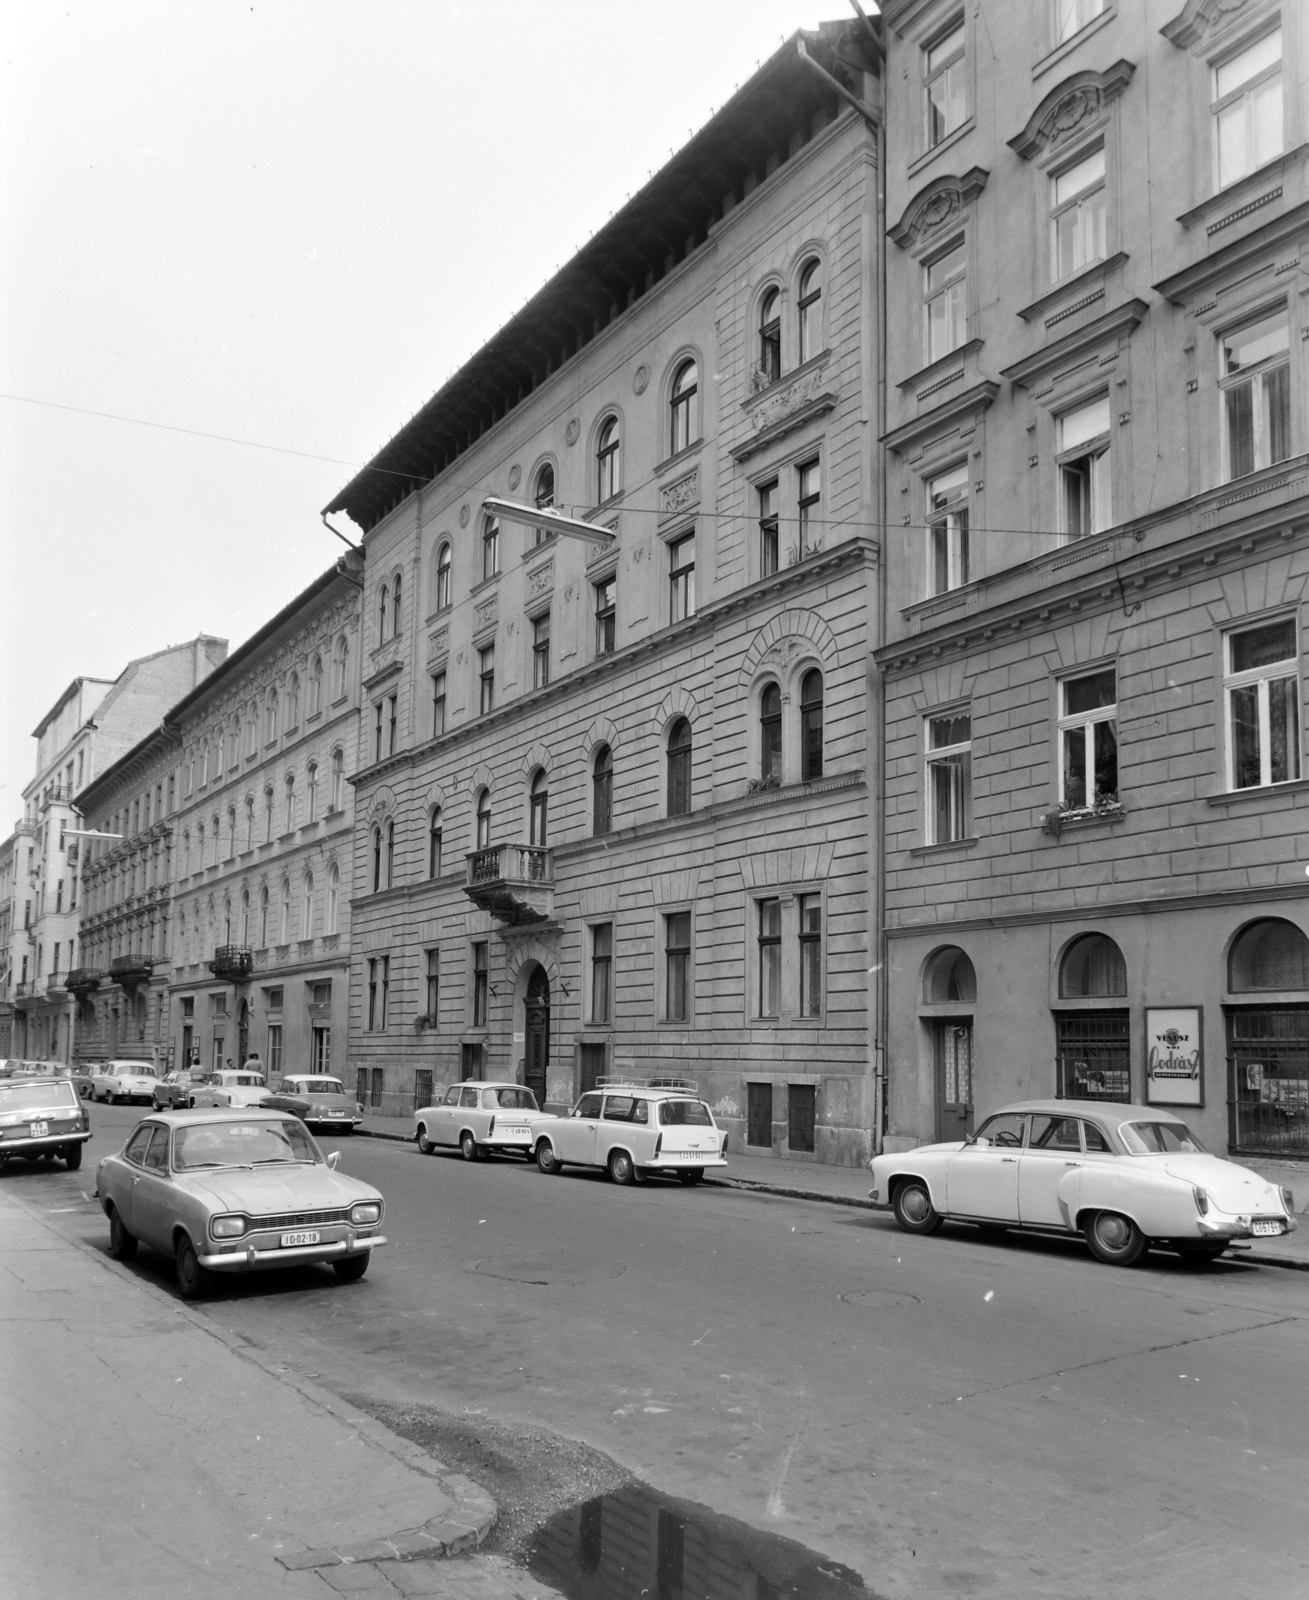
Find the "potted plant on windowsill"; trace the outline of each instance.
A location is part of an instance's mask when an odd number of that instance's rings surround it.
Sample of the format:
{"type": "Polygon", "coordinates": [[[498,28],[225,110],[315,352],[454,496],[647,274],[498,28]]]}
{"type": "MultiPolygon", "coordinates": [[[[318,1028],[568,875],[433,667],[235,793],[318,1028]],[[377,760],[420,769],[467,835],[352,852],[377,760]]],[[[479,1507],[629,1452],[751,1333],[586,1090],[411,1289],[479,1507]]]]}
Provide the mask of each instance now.
{"type": "Polygon", "coordinates": [[[1122,816],[1122,805],[1117,790],[1096,790],[1090,803],[1074,803],[1067,799],[1059,802],[1055,809],[1043,815],[1041,825],[1043,832],[1057,839],[1066,823],[1122,816]]]}

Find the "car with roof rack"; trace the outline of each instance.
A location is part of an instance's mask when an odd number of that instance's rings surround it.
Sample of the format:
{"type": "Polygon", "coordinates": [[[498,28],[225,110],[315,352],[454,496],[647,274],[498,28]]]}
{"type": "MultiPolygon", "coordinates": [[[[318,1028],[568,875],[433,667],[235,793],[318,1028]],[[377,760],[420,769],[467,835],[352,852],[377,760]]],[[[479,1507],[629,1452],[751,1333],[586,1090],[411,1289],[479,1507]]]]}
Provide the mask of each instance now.
{"type": "Polygon", "coordinates": [[[553,1117],[540,1109],[532,1091],[521,1084],[470,1080],[449,1085],[441,1099],[414,1112],[415,1140],[423,1154],[434,1154],[438,1148],[459,1148],[465,1160],[475,1161],[493,1153],[515,1153],[531,1160],[536,1128],[553,1117]]]}
{"type": "Polygon", "coordinates": [[[689,1185],[700,1183],[706,1171],[726,1166],[727,1131],[719,1129],[707,1104],[699,1098],[697,1080],[658,1074],[641,1078],[600,1078],[595,1088],[583,1093],[569,1113],[544,1120],[535,1128],[533,1150],[539,1170],[552,1176],[568,1165],[605,1169],[614,1183],[628,1186],[646,1177],[669,1176],[689,1185]]]}

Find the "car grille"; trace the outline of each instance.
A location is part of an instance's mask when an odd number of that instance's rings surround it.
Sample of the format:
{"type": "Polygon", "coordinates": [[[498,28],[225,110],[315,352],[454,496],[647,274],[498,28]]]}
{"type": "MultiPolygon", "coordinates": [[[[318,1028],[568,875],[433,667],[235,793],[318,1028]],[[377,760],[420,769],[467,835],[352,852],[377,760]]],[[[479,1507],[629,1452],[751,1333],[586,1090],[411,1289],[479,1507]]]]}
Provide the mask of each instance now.
{"type": "Polygon", "coordinates": [[[349,1222],[349,1211],[345,1209],[331,1209],[279,1214],[271,1216],[250,1216],[251,1231],[275,1230],[298,1227],[343,1224],[349,1222]]]}

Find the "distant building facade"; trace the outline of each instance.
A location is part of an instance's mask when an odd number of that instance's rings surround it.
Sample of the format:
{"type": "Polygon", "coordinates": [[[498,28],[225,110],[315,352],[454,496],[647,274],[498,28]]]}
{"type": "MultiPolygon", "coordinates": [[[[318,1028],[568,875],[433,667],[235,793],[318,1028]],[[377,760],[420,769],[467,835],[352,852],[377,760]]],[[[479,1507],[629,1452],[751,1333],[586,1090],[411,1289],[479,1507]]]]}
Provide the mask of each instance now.
{"type": "Polygon", "coordinates": [[[1187,1115],[1210,1147],[1262,1163],[1309,1159],[1309,777],[1304,754],[1304,633],[1309,585],[1309,403],[1303,263],[1309,242],[1304,85],[1309,62],[1305,12],[1256,0],[1133,5],[1005,2],[980,15],[949,0],[884,0],[890,67],[888,214],[887,638],[876,655],[886,690],[886,869],[890,1083],[887,1137],[893,1147],[959,1134],[999,1104],[1033,1095],[1147,1101],[1187,1115]]]}
{"type": "Polygon", "coordinates": [[[332,503],[364,529],[366,557],[349,1054],[363,1100],[398,1116],[460,1076],[507,1076],[564,1105],[602,1076],[654,1070],[694,1076],[738,1149],[850,1164],[866,1158],[875,1117],[875,867],[868,850],[868,806],[875,765],[867,660],[876,640],[876,115],[881,88],[866,31],[854,20],[790,39],[684,149],[418,415],[332,503]],[[573,539],[487,512],[486,495],[589,518],[598,540],[573,539]]]}

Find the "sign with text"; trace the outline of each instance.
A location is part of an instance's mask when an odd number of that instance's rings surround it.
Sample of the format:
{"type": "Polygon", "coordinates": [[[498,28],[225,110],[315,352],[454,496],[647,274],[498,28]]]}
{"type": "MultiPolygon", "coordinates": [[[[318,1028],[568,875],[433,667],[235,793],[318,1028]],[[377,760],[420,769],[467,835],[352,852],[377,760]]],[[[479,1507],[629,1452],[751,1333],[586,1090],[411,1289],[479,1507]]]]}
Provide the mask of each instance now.
{"type": "Polygon", "coordinates": [[[1202,1007],[1184,1008],[1147,1008],[1145,1014],[1146,1043],[1145,1056],[1146,1101],[1152,1104],[1203,1106],[1202,1007]]]}

